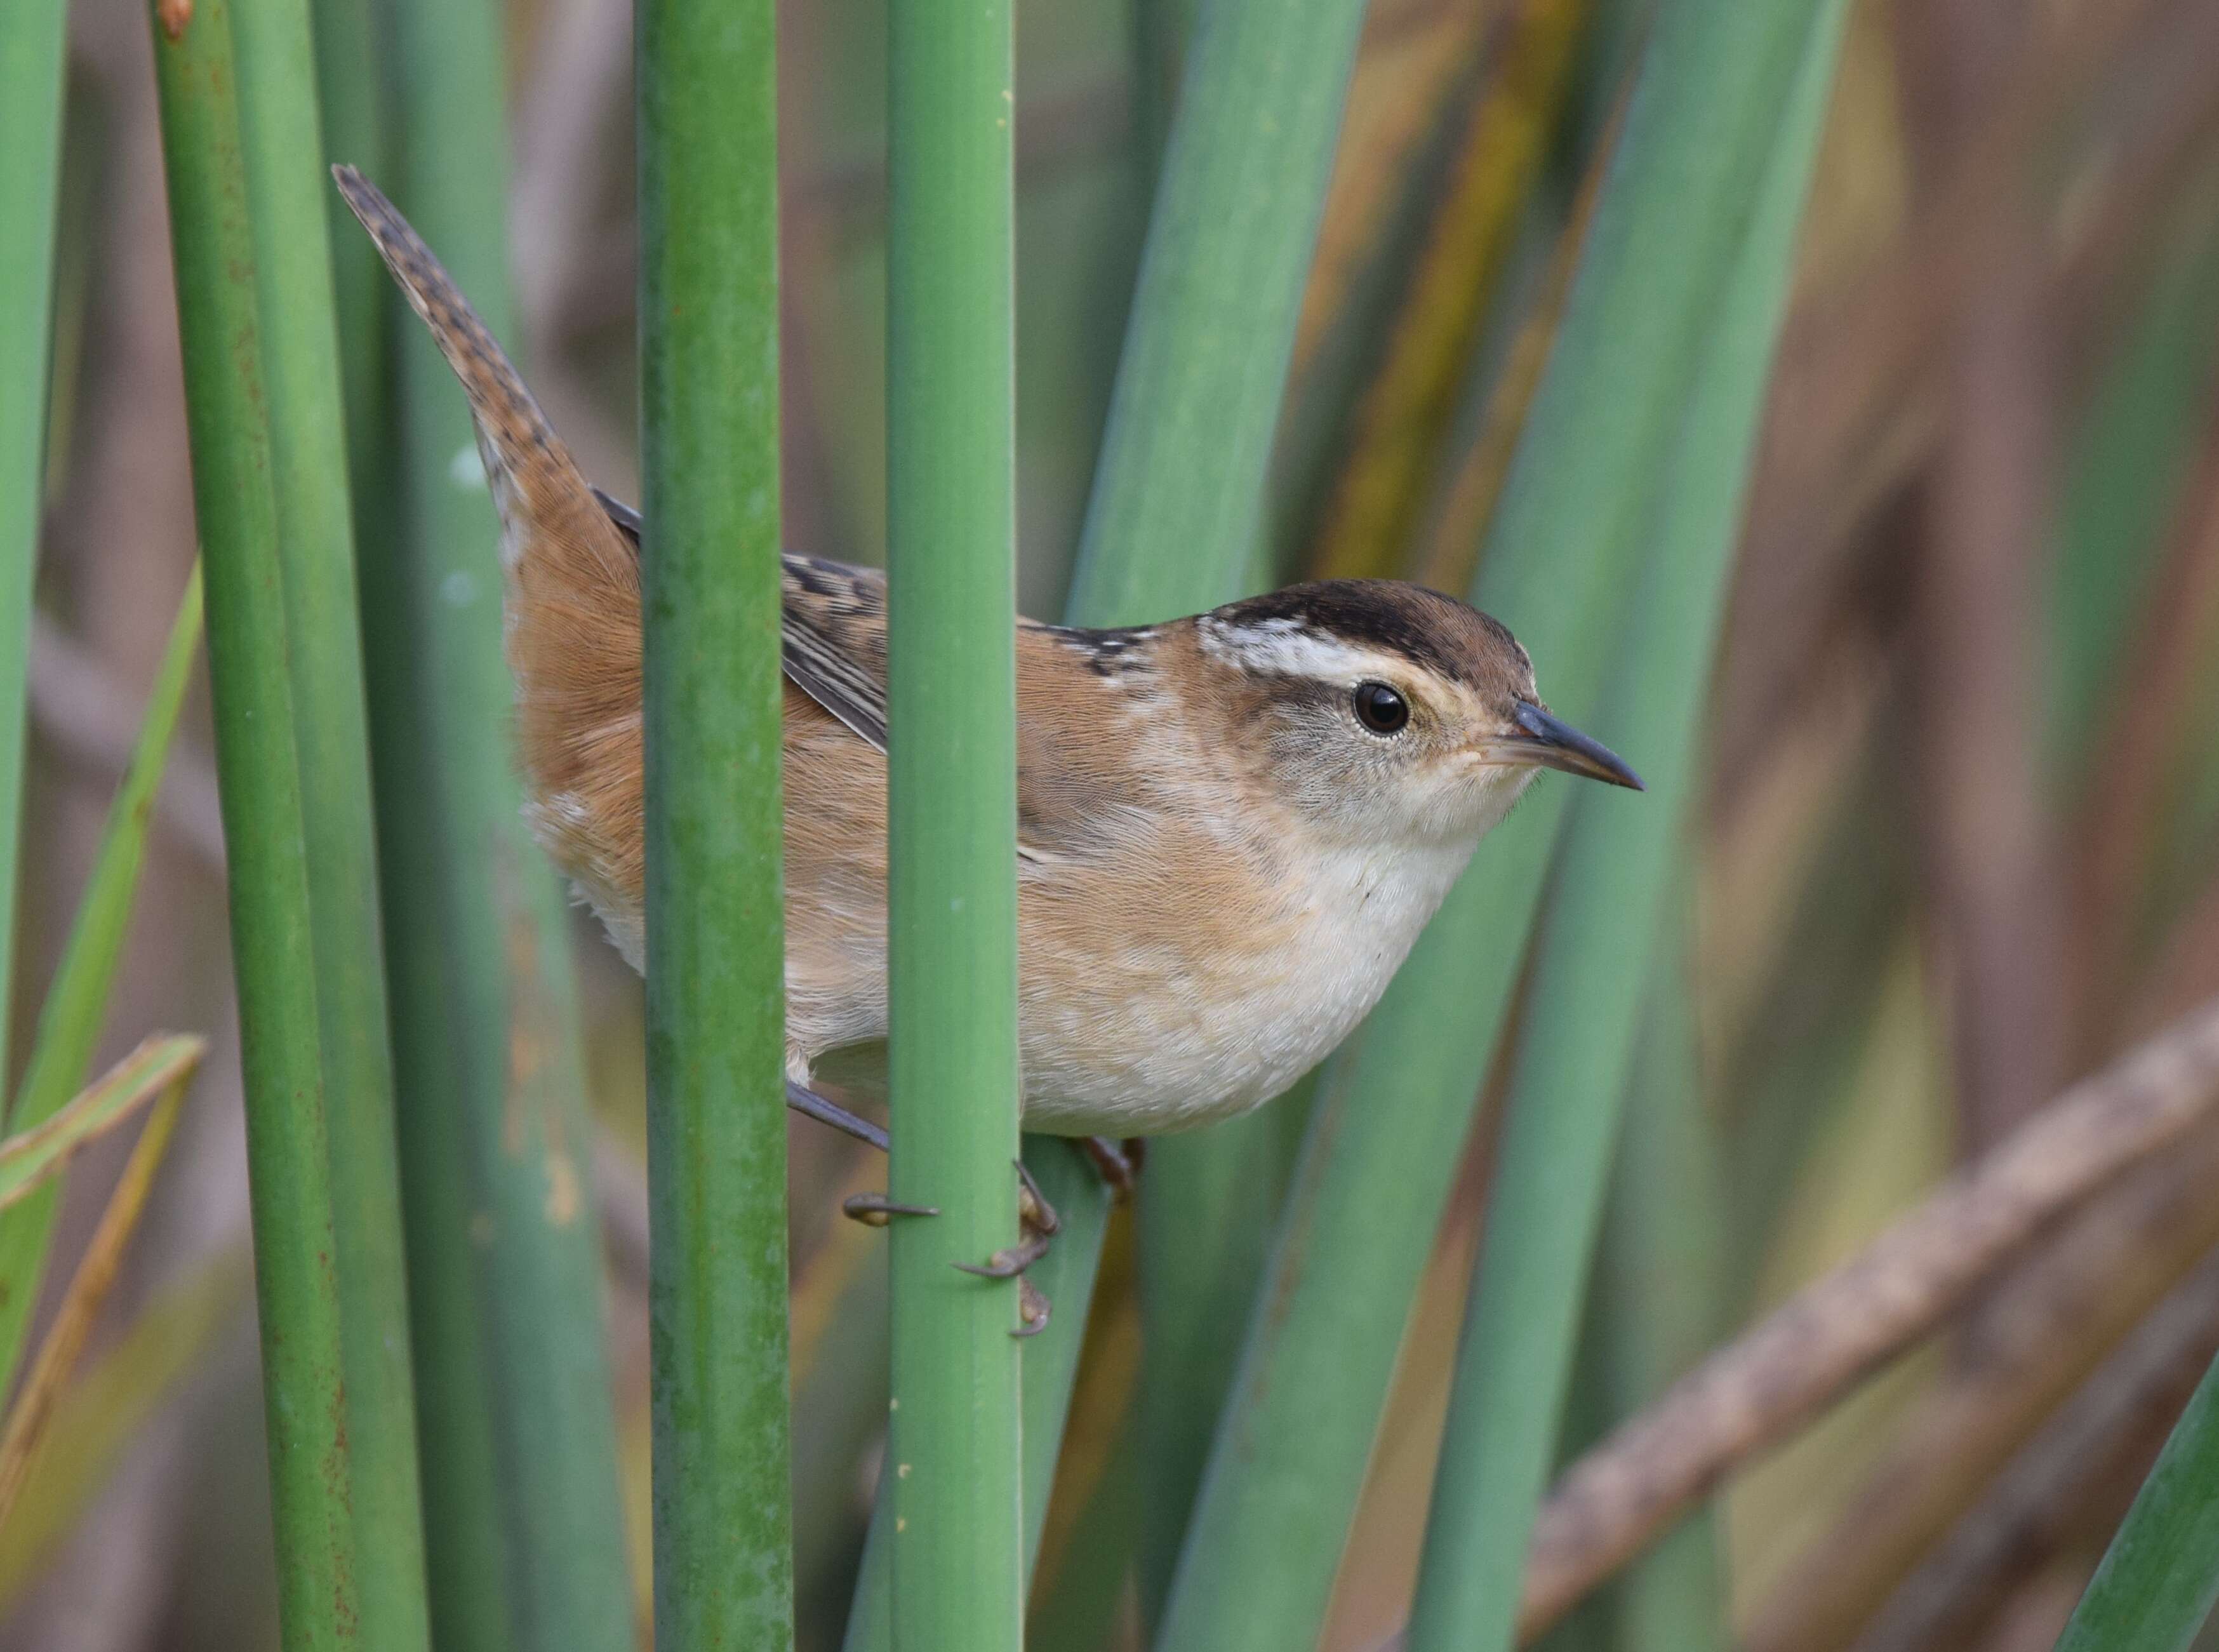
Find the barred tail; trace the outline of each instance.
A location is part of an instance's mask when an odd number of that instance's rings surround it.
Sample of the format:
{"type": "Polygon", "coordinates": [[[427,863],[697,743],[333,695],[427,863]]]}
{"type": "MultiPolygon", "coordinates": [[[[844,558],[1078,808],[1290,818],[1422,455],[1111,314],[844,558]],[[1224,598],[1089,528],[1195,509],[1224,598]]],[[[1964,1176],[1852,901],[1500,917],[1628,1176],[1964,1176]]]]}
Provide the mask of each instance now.
{"type": "Polygon", "coordinates": [[[620,947],[637,960],[642,882],[640,595],[637,556],[551,428],[509,359],[433,254],[386,196],[351,166],[333,167],[337,185],[459,379],[471,409],[489,487],[501,520],[507,660],[517,686],[517,733],[533,828],[551,856],[577,881],[608,923],[620,947]]]}

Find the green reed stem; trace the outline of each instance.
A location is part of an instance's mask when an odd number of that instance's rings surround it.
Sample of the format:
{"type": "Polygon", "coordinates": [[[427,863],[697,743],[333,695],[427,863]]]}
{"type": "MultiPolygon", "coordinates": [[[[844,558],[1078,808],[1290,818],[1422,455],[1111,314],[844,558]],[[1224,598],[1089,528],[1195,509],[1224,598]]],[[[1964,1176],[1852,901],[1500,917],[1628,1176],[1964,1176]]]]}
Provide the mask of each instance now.
{"type": "MultiPolygon", "coordinates": [[[[624,1539],[577,1008],[564,897],[525,827],[508,737],[513,695],[503,657],[499,529],[476,459],[469,413],[431,337],[408,325],[398,362],[404,535],[361,576],[370,629],[379,806],[404,1161],[433,1618],[442,1643],[618,1652],[636,1637],[624,1539]]],[[[408,2],[391,14],[400,65],[394,149],[397,198],[498,335],[507,331],[504,75],[499,15],[490,4],[408,2]]]]}
{"type": "MultiPolygon", "coordinates": [[[[1084,543],[1066,619],[1101,627],[1157,619],[1210,607],[1240,593],[1250,578],[1270,450],[1363,10],[1358,0],[1207,0],[1190,47],[1084,543]]],[[[1063,1218],[1062,1235],[1029,1277],[1055,1307],[1047,1332],[1025,1343],[1022,1361],[1026,1555],[1029,1571],[1044,1519],[1110,1202],[1089,1162],[1069,1143],[1036,1135],[1025,1140],[1025,1162],[1063,1218]]],[[[1197,1136],[1156,1144],[1142,1199],[1180,1234],[1215,1235],[1220,1218],[1180,1194],[1184,1188],[1240,1186],[1223,1162],[1239,1152],[1197,1136]]],[[[888,1644],[885,1502],[881,1500],[844,1644],[849,1652],[874,1652],[888,1644]]],[[[1190,1286],[1197,1302],[1222,1296],[1214,1236],[1200,1244],[1190,1286]]]]}
{"type": "Polygon", "coordinates": [[[1022,1641],[1023,1563],[1016,1285],[957,1272],[1014,1242],[1019,1075],[1016,1037],[1013,21],[1008,0],[954,10],[897,0],[891,16],[889,253],[889,1046],[892,1197],[940,1210],[939,1217],[898,1220],[892,1236],[891,1597],[896,1652],[1016,1652],[1022,1641]]]}
{"type": "Polygon", "coordinates": [[[381,1649],[429,1645],[423,1537],[393,1092],[346,446],[314,47],[306,0],[234,0],[232,16],[255,267],[307,859],[330,1140],[335,1251],[347,1354],[347,1425],[354,1456],[362,1635],[381,1649]]]}
{"type": "Polygon", "coordinates": [[[656,1636],[666,1652],[767,1651],[792,1643],[783,1022],[774,28],[770,0],[715,6],[646,0],[637,12],[646,742],[649,1117],[656,1636]]]}
{"type": "Polygon", "coordinates": [[[205,554],[209,654],[228,864],[233,959],[239,984],[249,1162],[281,1618],[288,1647],[319,1652],[359,1644],[364,1582],[357,1526],[357,1448],[349,1417],[315,963],[276,495],[271,472],[254,245],[239,123],[229,0],[198,0],[190,20],[173,34],[155,17],[155,50],[199,531],[205,554]]]}
{"type": "Polygon", "coordinates": [[[17,8],[0,31],[0,154],[9,158],[0,171],[0,1075],[9,1071],[8,1026],[12,986],[32,599],[42,502],[57,205],[60,164],[66,7],[55,3],[17,8]]]}

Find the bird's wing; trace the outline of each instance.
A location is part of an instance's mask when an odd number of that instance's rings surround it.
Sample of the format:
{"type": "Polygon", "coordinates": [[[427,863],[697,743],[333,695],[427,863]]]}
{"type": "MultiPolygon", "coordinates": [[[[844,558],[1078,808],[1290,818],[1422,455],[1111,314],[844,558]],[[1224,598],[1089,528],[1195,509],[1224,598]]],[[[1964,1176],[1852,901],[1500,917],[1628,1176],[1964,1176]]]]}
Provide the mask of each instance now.
{"type": "Polygon", "coordinates": [[[887,750],[886,588],[882,574],[843,564],[787,555],[783,557],[782,662],[786,677],[806,695],[882,754],[887,750]]]}
{"type": "MultiPolygon", "coordinates": [[[[813,701],[878,751],[886,751],[886,606],[884,578],[877,572],[811,558],[783,555],[782,664],[786,677],[813,701]]],[[[597,488],[593,491],[611,519],[637,549],[643,521],[639,511],[597,488]]]]}
{"type": "MultiPolygon", "coordinates": [[[[885,576],[876,570],[788,554],[783,556],[782,663],[786,678],[811,699],[881,754],[887,750],[886,603],[885,576]]],[[[1084,791],[1057,786],[1056,730],[1040,726],[1020,729],[1018,850],[1021,860],[1035,864],[1062,858],[1057,850],[1064,840],[1085,841],[1084,791]]],[[[643,520],[640,512],[595,488],[593,492],[611,519],[637,550],[643,520]]],[[[1020,619],[1020,646],[1049,647],[1049,639],[1080,635],[1020,619]]]]}

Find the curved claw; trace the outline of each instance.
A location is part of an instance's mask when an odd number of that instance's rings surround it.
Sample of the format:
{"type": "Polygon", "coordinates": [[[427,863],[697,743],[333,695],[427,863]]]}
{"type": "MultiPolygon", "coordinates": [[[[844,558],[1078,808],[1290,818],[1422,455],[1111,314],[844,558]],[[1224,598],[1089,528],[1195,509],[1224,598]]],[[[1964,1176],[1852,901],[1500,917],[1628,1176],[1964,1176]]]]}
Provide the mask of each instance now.
{"type": "Polygon", "coordinates": [[[1011,1336],[1022,1338],[1036,1336],[1047,1328],[1052,1311],[1048,1298],[1034,1286],[1029,1279],[1021,1276],[1019,1280],[1020,1295],[1020,1325],[1012,1330],[1011,1336]]]}
{"type": "Polygon", "coordinates": [[[850,1196],[842,1202],[843,1214],[865,1225],[880,1227],[887,1227],[893,1216],[939,1216],[938,1208],[894,1202],[882,1193],[863,1192],[850,1196]]]}
{"type": "Polygon", "coordinates": [[[1060,1232],[1060,1218],[1048,1202],[1021,1158],[1014,1162],[1019,1182],[1019,1214],[1022,1231],[1051,1237],[1060,1232]]]}
{"type": "Polygon", "coordinates": [[[984,1265],[958,1261],[950,1264],[958,1270],[979,1276],[998,1280],[1017,1277],[1049,1250],[1051,1233],[1038,1233],[1026,1238],[1015,1245],[997,1251],[984,1265]]]}

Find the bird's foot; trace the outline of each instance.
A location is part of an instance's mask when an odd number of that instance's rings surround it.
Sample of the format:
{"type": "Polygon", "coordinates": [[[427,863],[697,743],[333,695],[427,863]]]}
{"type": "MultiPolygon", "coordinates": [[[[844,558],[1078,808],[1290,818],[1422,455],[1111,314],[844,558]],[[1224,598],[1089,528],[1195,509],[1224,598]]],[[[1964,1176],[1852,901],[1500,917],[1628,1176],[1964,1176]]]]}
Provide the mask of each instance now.
{"type": "Polygon", "coordinates": [[[1021,1326],[1012,1334],[1028,1338],[1047,1328],[1053,1307],[1047,1298],[1024,1276],[1029,1269],[1047,1253],[1060,1227],[1060,1218],[1020,1159],[1016,1165],[1019,1185],[1020,1239],[1016,1245],[996,1251],[985,1264],[955,1263],[952,1264],[961,1271],[991,1279],[1016,1279],[1019,1282],[1021,1326]]]}

